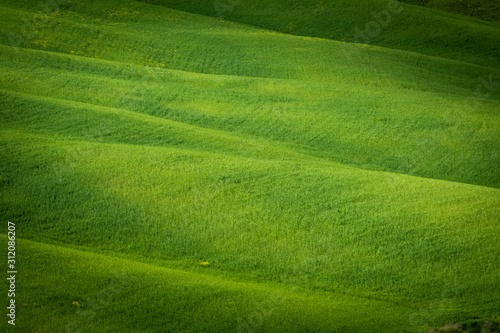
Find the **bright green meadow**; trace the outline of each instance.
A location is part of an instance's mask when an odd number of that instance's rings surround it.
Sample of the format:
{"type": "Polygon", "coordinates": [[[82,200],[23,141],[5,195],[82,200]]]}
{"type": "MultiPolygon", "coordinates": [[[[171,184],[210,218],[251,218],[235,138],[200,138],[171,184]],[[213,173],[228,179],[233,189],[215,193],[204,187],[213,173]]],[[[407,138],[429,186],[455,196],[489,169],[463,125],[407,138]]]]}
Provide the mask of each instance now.
{"type": "Polygon", "coordinates": [[[294,0],[142,0],[56,0],[40,1],[5,0],[0,5],[0,233],[3,271],[7,273],[7,220],[16,224],[16,326],[7,323],[8,283],[3,283],[0,332],[98,333],[113,332],[500,332],[500,11],[497,0],[457,1],[315,0],[309,2],[294,0]]]}

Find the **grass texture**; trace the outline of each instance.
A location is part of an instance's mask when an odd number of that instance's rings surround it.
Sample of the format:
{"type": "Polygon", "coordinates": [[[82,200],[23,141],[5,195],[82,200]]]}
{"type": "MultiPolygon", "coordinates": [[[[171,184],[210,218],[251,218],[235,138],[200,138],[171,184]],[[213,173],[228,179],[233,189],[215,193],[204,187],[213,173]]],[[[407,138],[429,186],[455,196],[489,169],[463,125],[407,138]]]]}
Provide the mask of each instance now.
{"type": "Polygon", "coordinates": [[[0,216],[17,224],[19,273],[18,331],[26,332],[424,332],[449,324],[471,333],[479,324],[494,331],[500,317],[500,224],[500,72],[499,55],[500,29],[496,23],[411,5],[372,0],[356,4],[345,1],[319,1],[309,5],[296,1],[239,2],[121,1],[59,1],[42,8],[30,1],[4,1],[0,6],[0,216]],[[373,12],[402,8],[370,41],[356,38],[356,30],[377,21],[373,12]]]}

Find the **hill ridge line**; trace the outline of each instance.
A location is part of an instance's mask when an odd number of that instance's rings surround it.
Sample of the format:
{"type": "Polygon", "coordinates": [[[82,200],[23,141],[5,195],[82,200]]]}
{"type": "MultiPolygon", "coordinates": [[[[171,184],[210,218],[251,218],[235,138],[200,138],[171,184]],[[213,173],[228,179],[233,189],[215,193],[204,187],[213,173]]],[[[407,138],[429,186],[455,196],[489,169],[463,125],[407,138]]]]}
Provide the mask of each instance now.
{"type": "MultiPolygon", "coordinates": [[[[66,141],[59,138],[51,138],[47,135],[48,139],[61,142],[81,142],[103,146],[136,147],[143,147],[146,149],[165,149],[173,151],[183,151],[195,154],[210,156],[220,156],[229,155],[235,158],[250,160],[267,161],[277,163],[279,162],[286,163],[298,162],[305,163],[313,159],[317,166],[325,167],[329,168],[337,166],[346,169],[350,169],[354,171],[392,175],[398,177],[407,177],[430,182],[440,182],[468,187],[482,188],[488,190],[492,190],[500,193],[500,188],[443,179],[426,177],[389,171],[368,169],[357,166],[330,160],[299,152],[291,151],[292,154],[296,154],[304,157],[304,159],[295,160],[288,158],[279,159],[267,158],[259,156],[246,156],[221,152],[206,152],[208,151],[193,148],[149,145],[145,144],[136,144],[116,142],[95,142],[77,139],[73,139],[70,141],[66,141]]],[[[21,130],[13,129],[9,131],[33,137],[43,136],[44,133],[36,133],[23,131],[21,130]]],[[[0,131],[0,133],[5,133],[8,131],[0,131]]]]}
{"type": "MultiPolygon", "coordinates": [[[[75,55],[67,53],[27,47],[16,47],[0,43],[0,47],[4,47],[53,54],[63,56],[74,59],[83,58],[92,61],[108,62],[112,63],[151,69],[177,72],[182,73],[187,73],[208,76],[222,76],[242,78],[255,78],[303,82],[323,82],[321,81],[310,80],[299,78],[287,78],[260,76],[255,76],[228,74],[212,74],[185,70],[174,68],[166,68],[143,65],[131,62],[126,62],[101,58],[89,57],[82,55],[75,55]]],[[[261,31],[272,31],[284,36],[295,37],[301,39],[312,39],[320,41],[335,43],[341,45],[348,45],[352,47],[361,48],[365,46],[375,47],[379,49],[401,54],[407,54],[432,60],[436,59],[458,65],[466,65],[477,70],[480,70],[500,73],[500,69],[481,65],[456,59],[434,56],[422,53],[401,49],[385,47],[385,46],[360,43],[350,42],[318,37],[314,37],[302,35],[294,35],[271,29],[256,27],[261,31]]],[[[381,51],[370,47],[370,49],[364,49],[364,51],[375,52],[381,51]]],[[[215,20],[215,17],[201,15],[215,20]]],[[[248,24],[240,23],[235,21],[234,23],[246,25],[248,24]]],[[[197,14],[185,11],[196,16],[197,14]]],[[[252,25],[247,26],[254,27],[252,25]]]]}
{"type": "MultiPolygon", "coordinates": [[[[301,35],[289,33],[271,28],[238,21],[226,18],[221,19],[217,17],[195,12],[173,8],[169,5],[163,5],[151,3],[143,1],[133,0],[134,2],[143,4],[144,5],[165,8],[170,10],[198,16],[219,21],[228,22],[253,28],[264,31],[270,31],[290,37],[311,38],[326,41],[330,41],[352,45],[366,45],[378,47],[393,51],[399,51],[438,59],[455,61],[464,64],[472,65],[489,70],[499,71],[500,70],[493,67],[483,66],[465,61],[446,57],[439,57],[402,49],[385,47],[378,44],[367,44],[343,41],[336,39],[314,36],[301,35]]],[[[496,22],[484,21],[474,17],[443,11],[438,9],[414,5],[407,3],[400,3],[406,6],[410,6],[415,8],[420,11],[428,11],[439,14],[458,21],[469,20],[473,23],[483,25],[490,28],[500,28],[500,24],[493,24],[496,22]]]]}
{"type": "MultiPolygon", "coordinates": [[[[228,137],[236,141],[251,142],[264,146],[269,146],[286,151],[294,155],[310,158],[314,158],[318,160],[322,160],[322,158],[317,157],[292,150],[287,147],[280,147],[278,143],[286,145],[286,143],[271,141],[264,141],[238,136],[230,132],[218,129],[204,127],[160,117],[126,109],[100,105],[96,104],[57,98],[23,93],[0,88],[0,93],[20,96],[29,99],[41,101],[46,101],[61,105],[75,104],[75,107],[88,107],[97,109],[104,112],[115,114],[124,114],[127,116],[142,119],[153,122],[165,123],[171,126],[180,127],[178,128],[184,127],[200,131],[205,131],[211,134],[221,134],[222,137],[228,137]]],[[[171,148],[174,147],[145,145],[145,146],[171,148]]],[[[177,147],[174,149],[184,149],[189,150],[191,149],[177,147]]],[[[210,155],[211,152],[201,151],[210,155]]],[[[127,143],[119,143],[123,145],[127,143]]]]}

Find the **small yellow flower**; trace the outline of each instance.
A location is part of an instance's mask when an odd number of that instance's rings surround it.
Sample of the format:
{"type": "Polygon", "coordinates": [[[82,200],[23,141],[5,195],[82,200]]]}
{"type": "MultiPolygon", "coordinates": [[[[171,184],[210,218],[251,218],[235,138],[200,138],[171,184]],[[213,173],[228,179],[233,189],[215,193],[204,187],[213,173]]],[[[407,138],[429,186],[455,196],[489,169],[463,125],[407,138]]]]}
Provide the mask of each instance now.
{"type": "Polygon", "coordinates": [[[80,307],[80,306],[79,302],[75,301],[74,302],[73,300],[72,305],[79,307],[80,307]]]}
{"type": "Polygon", "coordinates": [[[202,261],[204,262],[200,262],[200,265],[204,267],[206,267],[210,266],[210,263],[206,261],[202,261]]]}

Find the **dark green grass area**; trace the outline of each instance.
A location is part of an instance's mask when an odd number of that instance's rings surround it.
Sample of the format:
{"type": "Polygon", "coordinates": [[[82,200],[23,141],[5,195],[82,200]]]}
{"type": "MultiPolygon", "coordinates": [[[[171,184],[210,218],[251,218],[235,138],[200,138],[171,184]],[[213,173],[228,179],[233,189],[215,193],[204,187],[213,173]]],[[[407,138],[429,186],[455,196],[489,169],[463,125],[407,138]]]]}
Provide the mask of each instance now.
{"type": "Polygon", "coordinates": [[[432,8],[459,14],[478,18],[483,20],[496,22],[500,22],[500,2],[496,0],[424,0],[402,0],[401,2],[409,3],[410,4],[432,8]]]}
{"type": "Polygon", "coordinates": [[[19,332],[232,332],[428,332],[431,327],[460,324],[463,330],[498,321],[500,313],[500,224],[500,72],[498,48],[500,33],[497,24],[409,5],[367,44],[353,44],[355,31],[375,19],[370,12],[386,10],[386,1],[300,3],[295,1],[232,2],[232,8],[221,13],[221,2],[141,1],[71,1],[43,12],[31,1],[3,1],[0,10],[0,217],[17,223],[19,260],[19,332]]]}
{"type": "MultiPolygon", "coordinates": [[[[404,50],[445,58],[461,60],[498,68],[500,58],[498,24],[470,19],[462,16],[408,5],[396,1],[382,0],[359,1],[355,3],[349,0],[328,1],[324,0],[304,1],[296,0],[274,1],[205,0],[191,1],[161,0],[142,0],[143,2],[215,17],[221,19],[245,23],[294,35],[318,37],[343,41],[375,45],[404,50]]],[[[487,11],[492,16],[499,15],[498,2],[493,0],[479,2],[465,4],[458,6],[442,1],[436,8],[460,8],[472,6],[477,14],[487,11]]]]}

